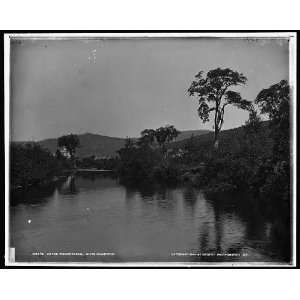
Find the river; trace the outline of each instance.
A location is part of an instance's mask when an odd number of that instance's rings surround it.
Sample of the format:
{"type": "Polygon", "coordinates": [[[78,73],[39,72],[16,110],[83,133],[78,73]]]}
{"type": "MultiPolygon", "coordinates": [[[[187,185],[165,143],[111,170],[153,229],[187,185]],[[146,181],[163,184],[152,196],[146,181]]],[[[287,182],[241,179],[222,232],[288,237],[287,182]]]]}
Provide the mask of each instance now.
{"type": "Polygon", "coordinates": [[[102,175],[82,176],[77,175],[47,188],[32,190],[28,192],[20,192],[12,196],[10,210],[10,247],[15,248],[15,261],[20,262],[171,262],[263,262],[284,263],[290,260],[289,233],[277,218],[266,217],[253,199],[249,199],[241,194],[230,195],[226,194],[210,197],[190,186],[169,187],[158,185],[128,186],[120,184],[117,179],[102,175]]]}

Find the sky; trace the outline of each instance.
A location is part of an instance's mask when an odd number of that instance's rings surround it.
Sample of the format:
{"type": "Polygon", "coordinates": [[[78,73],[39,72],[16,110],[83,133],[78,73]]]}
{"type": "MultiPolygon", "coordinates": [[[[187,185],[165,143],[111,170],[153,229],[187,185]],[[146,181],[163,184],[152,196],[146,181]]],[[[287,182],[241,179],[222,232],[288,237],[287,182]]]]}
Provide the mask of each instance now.
{"type": "MultiPolygon", "coordinates": [[[[287,40],[263,39],[257,40],[213,38],[113,39],[71,39],[22,39],[11,41],[11,97],[10,101],[11,113],[11,140],[39,140],[56,137],[70,133],[80,134],[88,132],[117,137],[137,137],[144,128],[157,128],[168,124],[173,125],[179,130],[212,129],[212,121],[203,124],[197,114],[197,99],[188,96],[187,90],[197,73],[201,70],[205,72],[215,68],[229,68],[242,73],[248,78],[247,84],[237,89],[245,99],[253,101],[261,89],[288,78],[289,68],[289,48],[287,40]]],[[[248,113],[231,106],[226,106],[223,130],[240,126],[248,119],[248,113]]]]}

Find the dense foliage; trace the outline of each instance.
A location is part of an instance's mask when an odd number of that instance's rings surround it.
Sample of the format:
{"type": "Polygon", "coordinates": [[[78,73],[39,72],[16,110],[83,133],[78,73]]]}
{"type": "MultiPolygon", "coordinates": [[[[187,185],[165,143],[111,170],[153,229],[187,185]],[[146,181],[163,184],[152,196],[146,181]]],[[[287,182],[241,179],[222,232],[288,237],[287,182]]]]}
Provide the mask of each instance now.
{"type": "Polygon", "coordinates": [[[274,142],[272,154],[266,165],[267,166],[263,166],[261,173],[265,173],[267,170],[271,170],[270,174],[266,178],[260,190],[264,194],[272,194],[273,198],[279,199],[285,202],[285,205],[288,206],[290,197],[290,119],[290,88],[286,80],[282,80],[281,82],[261,91],[255,101],[259,106],[262,113],[267,114],[270,120],[271,135],[274,142]]]}
{"type": "Polygon", "coordinates": [[[119,156],[118,175],[123,179],[129,181],[137,181],[162,180],[168,182],[177,180],[178,174],[178,169],[175,162],[172,158],[172,153],[167,149],[166,145],[176,138],[179,133],[174,126],[167,125],[167,126],[156,129],[146,129],[141,132],[141,137],[135,142],[128,138],[124,147],[118,151],[119,156]]]}
{"type": "Polygon", "coordinates": [[[290,144],[289,89],[288,85],[286,81],[281,81],[280,83],[262,91],[257,97],[255,102],[258,104],[261,114],[268,114],[269,122],[262,122],[258,113],[254,110],[250,110],[249,119],[237,135],[232,135],[229,144],[222,143],[218,152],[211,152],[211,156],[206,155],[199,158],[206,161],[206,167],[203,174],[199,174],[198,180],[198,184],[216,190],[246,190],[251,191],[266,202],[270,199],[281,203],[281,208],[288,211],[290,202],[290,144]]]}
{"type": "Polygon", "coordinates": [[[27,187],[33,185],[45,183],[53,178],[54,175],[58,175],[66,169],[70,168],[70,164],[66,159],[62,158],[59,159],[52,155],[48,150],[44,149],[38,144],[34,143],[21,144],[15,143],[11,143],[11,183],[13,188],[18,187],[27,187]]]}
{"type": "Polygon", "coordinates": [[[68,134],[70,135],[65,135],[58,138],[57,145],[60,148],[62,148],[66,150],[70,156],[73,161],[76,151],[76,147],[77,149],[80,145],[80,142],[78,136],[73,134],[68,134]]]}

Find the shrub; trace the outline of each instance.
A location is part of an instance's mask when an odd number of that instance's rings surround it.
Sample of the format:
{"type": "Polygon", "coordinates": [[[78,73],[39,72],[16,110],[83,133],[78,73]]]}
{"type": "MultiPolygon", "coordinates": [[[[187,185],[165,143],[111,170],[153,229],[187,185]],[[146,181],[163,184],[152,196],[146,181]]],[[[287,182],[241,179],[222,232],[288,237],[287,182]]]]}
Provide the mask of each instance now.
{"type": "Polygon", "coordinates": [[[54,156],[47,150],[42,148],[39,144],[34,143],[20,144],[12,143],[11,148],[11,182],[13,187],[21,186],[24,187],[30,185],[38,184],[43,182],[49,179],[65,168],[67,164],[67,162],[58,159],[54,156]]]}

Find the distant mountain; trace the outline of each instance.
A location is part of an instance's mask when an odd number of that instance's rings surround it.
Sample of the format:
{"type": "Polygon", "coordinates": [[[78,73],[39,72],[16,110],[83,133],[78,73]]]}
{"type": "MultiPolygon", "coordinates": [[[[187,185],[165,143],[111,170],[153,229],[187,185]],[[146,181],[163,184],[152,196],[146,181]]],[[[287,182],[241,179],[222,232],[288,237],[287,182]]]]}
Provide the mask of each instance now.
{"type": "MultiPolygon", "coordinates": [[[[86,133],[78,135],[80,142],[80,148],[78,148],[76,153],[80,157],[84,157],[94,155],[99,157],[106,156],[117,156],[117,151],[123,147],[125,143],[126,138],[120,138],[105,136],[97,134],[86,133]]],[[[189,130],[187,131],[182,131],[176,139],[178,142],[186,139],[192,136],[197,136],[207,134],[210,130],[189,130]]],[[[39,141],[39,144],[53,153],[57,150],[57,138],[39,141]]]]}
{"type": "MultiPolygon", "coordinates": [[[[80,142],[80,147],[76,151],[76,155],[80,157],[92,156],[93,155],[100,157],[105,156],[114,156],[117,154],[116,151],[123,147],[125,143],[125,139],[121,138],[110,137],[96,134],[87,133],[78,135],[80,142]]],[[[53,154],[57,149],[57,139],[48,139],[40,141],[39,144],[43,147],[49,149],[53,154]]]]}

